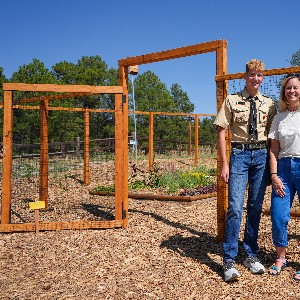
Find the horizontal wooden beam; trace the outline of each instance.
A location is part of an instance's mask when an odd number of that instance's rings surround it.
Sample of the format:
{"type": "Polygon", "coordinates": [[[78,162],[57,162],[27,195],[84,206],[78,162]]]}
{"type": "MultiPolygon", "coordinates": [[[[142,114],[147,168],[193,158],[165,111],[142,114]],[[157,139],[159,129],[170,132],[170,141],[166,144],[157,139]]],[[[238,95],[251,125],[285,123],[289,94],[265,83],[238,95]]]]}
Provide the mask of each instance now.
{"type": "Polygon", "coordinates": [[[225,40],[217,40],[215,41],[198,44],[193,45],[169,50],[147,54],[139,56],[131,57],[119,60],[119,66],[128,67],[134,65],[138,65],[156,62],[160,61],[173,59],[183,57],[200,54],[205,53],[216,51],[217,48],[225,46],[228,42],[225,40]]]}
{"type": "MultiPolygon", "coordinates": [[[[295,66],[297,67],[291,67],[274,69],[266,70],[263,72],[265,77],[266,76],[279,75],[296,73],[300,73],[300,66],[295,66]]],[[[236,79],[243,79],[245,73],[231,73],[233,74],[220,75],[216,75],[215,77],[215,81],[233,80],[236,79]]]]}
{"type": "MultiPolygon", "coordinates": [[[[62,111],[81,112],[89,112],[110,113],[115,113],[115,111],[113,110],[101,109],[97,109],[79,108],[59,107],[49,106],[48,109],[50,111],[62,111]]],[[[13,109],[33,110],[39,110],[40,108],[40,106],[27,106],[17,105],[13,105],[13,109]]],[[[4,106],[1,103],[0,108],[4,106]]]]}
{"type": "Polygon", "coordinates": [[[103,94],[123,94],[123,86],[100,86],[78,85],[68,85],[46,84],[37,84],[15,83],[3,83],[3,91],[17,91],[40,92],[51,92],[74,93],[80,93],[103,94]]]}
{"type": "MultiPolygon", "coordinates": [[[[123,220],[114,220],[110,221],[81,221],[59,222],[39,222],[39,231],[47,230],[51,231],[52,230],[63,230],[70,229],[68,230],[83,229],[99,229],[116,228],[120,228],[123,224],[123,220]]],[[[0,232],[26,232],[35,231],[36,226],[35,223],[11,223],[9,224],[0,224],[0,232]]]]}
{"type": "MultiPolygon", "coordinates": [[[[207,116],[216,116],[216,114],[201,114],[189,113],[171,112],[152,112],[154,116],[155,115],[159,115],[182,116],[190,116],[195,117],[197,115],[198,117],[207,116]]],[[[144,114],[149,115],[150,113],[151,112],[137,111],[129,111],[129,114],[144,114]]]]}
{"type": "MultiPolygon", "coordinates": [[[[89,112],[110,113],[115,113],[115,110],[99,109],[78,108],[59,107],[49,106],[48,109],[50,111],[67,111],[82,112],[86,111],[89,112]]],[[[216,114],[196,114],[192,113],[168,112],[153,112],[154,115],[168,115],[173,116],[171,115],[178,116],[190,116],[195,117],[196,115],[199,117],[212,116],[216,116],[216,114]]],[[[13,105],[13,109],[34,110],[39,110],[41,106],[31,106],[17,105],[13,105]]],[[[137,111],[129,111],[129,114],[134,114],[149,115],[150,113],[151,112],[137,111]]],[[[4,103],[0,102],[0,109],[3,108],[3,104],[4,103]]]]}

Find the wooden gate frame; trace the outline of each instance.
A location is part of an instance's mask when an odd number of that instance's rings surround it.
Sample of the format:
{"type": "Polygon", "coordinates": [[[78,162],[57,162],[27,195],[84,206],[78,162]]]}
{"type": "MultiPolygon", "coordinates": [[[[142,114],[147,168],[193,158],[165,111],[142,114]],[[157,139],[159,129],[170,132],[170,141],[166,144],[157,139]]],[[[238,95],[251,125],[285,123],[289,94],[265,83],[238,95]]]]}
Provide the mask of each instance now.
{"type": "MultiPolygon", "coordinates": [[[[119,84],[123,87],[126,92],[126,101],[127,105],[123,106],[126,111],[125,115],[128,114],[128,68],[132,66],[145,64],[195,55],[212,52],[216,52],[216,76],[222,76],[227,74],[227,40],[217,40],[209,42],[168,50],[139,56],[131,57],[119,60],[119,84]]],[[[225,224],[225,219],[227,212],[227,185],[220,180],[218,174],[217,193],[217,212],[218,236],[222,238],[225,224]]],[[[228,89],[228,84],[226,80],[218,80],[216,83],[216,89],[217,107],[218,111],[227,95],[228,89]]],[[[124,132],[124,136],[128,135],[128,117],[124,121],[124,128],[127,132],[124,132]]],[[[128,216],[128,201],[124,201],[124,213],[128,216]]],[[[124,195],[128,195],[128,183],[124,181],[124,195]]],[[[217,167],[220,171],[221,166],[219,153],[218,151],[217,167]]],[[[128,170],[124,166],[124,174],[125,178],[128,178],[128,170]]],[[[128,155],[124,159],[124,165],[128,166],[128,155]]],[[[123,144],[125,147],[124,152],[128,153],[128,145],[123,144]]]]}
{"type": "MultiPolygon", "coordinates": [[[[11,223],[11,205],[12,183],[12,143],[13,121],[13,91],[42,92],[77,93],[102,94],[115,94],[115,155],[116,159],[115,170],[115,181],[116,187],[122,187],[124,178],[124,165],[122,161],[128,154],[123,151],[124,147],[123,142],[128,140],[122,135],[124,134],[123,121],[128,115],[124,115],[123,87],[119,86],[99,86],[77,85],[36,84],[12,83],[3,83],[4,98],[3,105],[4,113],[3,136],[3,146],[4,152],[2,174],[2,195],[0,232],[9,232],[36,231],[36,223],[11,223]]],[[[100,228],[108,228],[125,227],[123,222],[124,216],[122,208],[124,198],[128,197],[122,188],[116,188],[115,201],[115,220],[109,221],[90,221],[54,222],[39,222],[39,230],[81,229],[100,228]]],[[[40,153],[40,182],[41,180],[39,195],[41,200],[47,203],[48,195],[48,99],[41,97],[40,102],[40,120],[41,124],[40,135],[41,140],[40,153]]]]}

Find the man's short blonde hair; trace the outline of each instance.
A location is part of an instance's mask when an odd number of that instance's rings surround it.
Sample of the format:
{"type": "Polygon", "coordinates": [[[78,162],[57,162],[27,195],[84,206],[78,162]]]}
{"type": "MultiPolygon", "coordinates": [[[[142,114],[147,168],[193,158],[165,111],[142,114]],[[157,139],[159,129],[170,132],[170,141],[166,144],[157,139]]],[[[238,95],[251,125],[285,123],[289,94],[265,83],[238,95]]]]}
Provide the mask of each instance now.
{"type": "Polygon", "coordinates": [[[250,71],[248,70],[264,71],[265,69],[265,64],[261,61],[257,59],[253,59],[249,60],[246,64],[246,72],[250,71]]]}

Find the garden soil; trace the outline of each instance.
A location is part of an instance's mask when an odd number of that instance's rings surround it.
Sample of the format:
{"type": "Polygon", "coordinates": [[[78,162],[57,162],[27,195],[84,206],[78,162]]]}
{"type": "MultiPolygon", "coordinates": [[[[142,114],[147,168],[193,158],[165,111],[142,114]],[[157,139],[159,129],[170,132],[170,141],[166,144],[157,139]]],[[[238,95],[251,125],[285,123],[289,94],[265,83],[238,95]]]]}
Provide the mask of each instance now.
{"type": "MultiPolygon", "coordinates": [[[[240,280],[230,284],[223,282],[222,261],[222,246],[217,239],[217,204],[216,197],[204,200],[188,203],[165,201],[129,199],[129,225],[127,229],[71,230],[19,233],[0,233],[0,299],[23,300],[36,299],[109,299],[113,300],[126,299],[148,300],[153,299],[183,299],[300,299],[300,283],[293,281],[294,270],[300,269],[299,219],[292,219],[289,226],[290,240],[287,257],[291,265],[278,276],[272,277],[266,273],[262,275],[252,275],[242,264],[244,256],[241,244],[237,265],[241,275],[240,280]]],[[[40,221],[57,221],[114,219],[114,198],[90,195],[89,190],[98,185],[112,184],[114,176],[112,163],[91,166],[92,185],[85,186],[82,181],[82,170],[50,177],[49,198],[49,208],[40,214],[40,221]]],[[[12,208],[12,222],[32,222],[35,214],[29,210],[25,200],[35,196],[30,194],[28,178],[14,182],[12,208]]],[[[260,251],[259,256],[266,267],[270,267],[276,257],[272,244],[270,216],[263,213],[259,237],[260,251]]],[[[265,195],[264,209],[270,206],[270,186],[265,195]]],[[[177,167],[181,163],[172,161],[173,167],[177,167]]],[[[156,190],[147,192],[160,193],[164,192],[156,190]]]]}

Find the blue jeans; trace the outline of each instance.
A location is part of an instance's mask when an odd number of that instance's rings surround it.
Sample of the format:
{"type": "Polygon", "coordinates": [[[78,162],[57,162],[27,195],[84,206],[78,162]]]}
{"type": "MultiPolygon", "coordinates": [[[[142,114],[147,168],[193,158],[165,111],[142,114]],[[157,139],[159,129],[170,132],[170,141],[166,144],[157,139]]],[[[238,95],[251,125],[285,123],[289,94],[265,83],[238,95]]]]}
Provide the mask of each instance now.
{"type": "Polygon", "coordinates": [[[228,207],[223,248],[223,254],[224,262],[232,260],[235,261],[238,251],[238,242],[241,225],[245,193],[248,183],[248,190],[247,213],[243,243],[247,256],[253,256],[257,254],[258,248],[258,234],[262,208],[267,182],[269,175],[268,153],[267,149],[243,150],[233,148],[231,152],[230,161],[230,171],[228,197],[228,207]]]}
{"type": "Polygon", "coordinates": [[[286,195],[282,198],[276,194],[272,188],[271,205],[272,234],[273,242],[275,246],[280,247],[286,247],[288,244],[288,223],[290,219],[290,210],[295,196],[296,190],[299,197],[300,193],[300,158],[286,157],[288,158],[282,158],[278,160],[277,172],[279,177],[282,181],[284,185],[286,195]]]}

